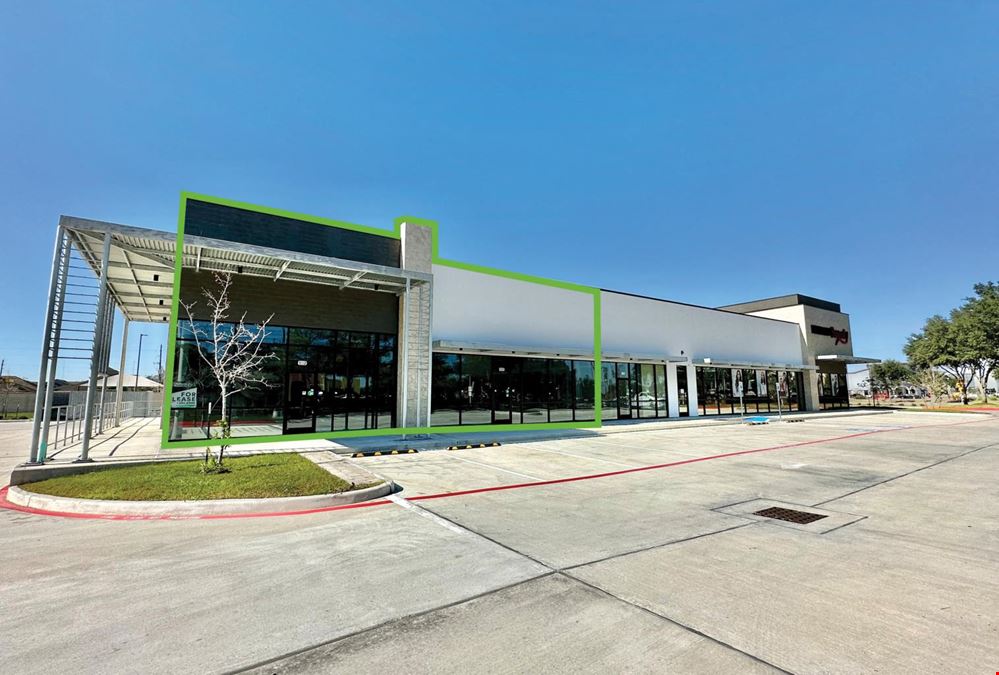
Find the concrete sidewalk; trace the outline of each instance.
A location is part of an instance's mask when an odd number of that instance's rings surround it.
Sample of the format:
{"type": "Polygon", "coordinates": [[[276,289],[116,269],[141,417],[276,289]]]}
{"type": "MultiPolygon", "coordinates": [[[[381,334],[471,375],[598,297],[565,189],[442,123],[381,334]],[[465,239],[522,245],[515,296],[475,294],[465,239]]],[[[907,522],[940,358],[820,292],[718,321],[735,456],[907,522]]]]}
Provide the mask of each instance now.
{"type": "MultiPolygon", "coordinates": [[[[453,446],[496,442],[509,444],[548,440],[593,438],[627,433],[735,425],[744,423],[740,415],[731,416],[686,418],[652,421],[642,420],[610,421],[599,429],[559,429],[520,431],[502,427],[486,432],[460,432],[410,436],[379,436],[349,439],[295,440],[293,436],[284,440],[230,446],[229,454],[234,456],[278,452],[309,452],[332,451],[342,454],[415,448],[420,450],[443,449],[453,446]]],[[[161,449],[160,417],[128,419],[120,426],[95,436],[91,441],[90,457],[94,462],[102,463],[202,457],[204,448],[161,449]]],[[[31,421],[11,423],[0,428],[0,472],[7,477],[15,466],[25,461],[30,441],[31,421]]],[[[872,411],[858,410],[784,414],[785,421],[872,414],[872,411]]],[[[80,443],[76,442],[51,452],[45,464],[66,464],[76,460],[80,452],[80,443]]],[[[777,415],[769,415],[773,423],[777,423],[777,415]]]]}

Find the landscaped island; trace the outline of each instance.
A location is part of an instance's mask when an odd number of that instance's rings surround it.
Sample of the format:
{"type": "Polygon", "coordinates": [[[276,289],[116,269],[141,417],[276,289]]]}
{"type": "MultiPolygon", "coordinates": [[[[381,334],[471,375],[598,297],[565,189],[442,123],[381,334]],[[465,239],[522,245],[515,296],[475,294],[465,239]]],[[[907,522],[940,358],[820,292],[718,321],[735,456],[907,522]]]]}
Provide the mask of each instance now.
{"type": "Polygon", "coordinates": [[[373,486],[379,483],[354,484],[334,475],[297,453],[277,453],[226,458],[228,473],[206,474],[201,472],[202,460],[161,462],[100,470],[77,475],[59,477],[22,485],[22,489],[39,494],[83,499],[145,501],[241,499],[287,497],[341,493],[373,486]]]}

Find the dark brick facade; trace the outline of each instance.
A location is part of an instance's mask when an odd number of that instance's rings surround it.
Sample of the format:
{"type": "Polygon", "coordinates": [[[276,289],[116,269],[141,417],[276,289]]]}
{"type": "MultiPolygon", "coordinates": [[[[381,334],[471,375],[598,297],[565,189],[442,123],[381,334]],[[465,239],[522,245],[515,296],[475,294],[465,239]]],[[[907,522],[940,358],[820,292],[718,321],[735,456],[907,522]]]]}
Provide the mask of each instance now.
{"type": "Polygon", "coordinates": [[[209,203],[188,198],[184,226],[185,234],[299,252],[333,257],[386,266],[399,267],[401,242],[393,238],[209,203]]]}
{"type": "MultiPolygon", "coordinates": [[[[398,297],[393,294],[348,288],[341,290],[336,287],[239,275],[232,275],[230,320],[237,320],[245,310],[247,323],[263,321],[272,314],[271,324],[282,326],[325,328],[396,334],[398,327],[398,297]]],[[[198,303],[193,312],[197,319],[206,319],[207,301],[202,294],[202,288],[215,289],[215,282],[211,272],[184,270],[181,276],[181,301],[198,303]]],[[[180,320],[186,319],[186,311],[180,307],[180,320]]]]}

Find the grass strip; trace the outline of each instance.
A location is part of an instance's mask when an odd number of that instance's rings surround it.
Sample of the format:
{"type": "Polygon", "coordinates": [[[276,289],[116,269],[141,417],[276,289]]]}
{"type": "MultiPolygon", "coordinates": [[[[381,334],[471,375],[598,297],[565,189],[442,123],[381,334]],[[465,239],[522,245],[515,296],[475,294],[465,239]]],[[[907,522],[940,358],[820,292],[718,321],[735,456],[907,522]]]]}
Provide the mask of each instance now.
{"type": "Polygon", "coordinates": [[[378,483],[355,485],[331,474],[297,453],[277,453],[228,458],[225,463],[231,472],[222,474],[201,474],[201,460],[170,461],[123,467],[113,467],[82,474],[53,478],[20,486],[25,490],[46,495],[91,499],[157,501],[288,497],[336,493],[367,487],[378,483]]]}

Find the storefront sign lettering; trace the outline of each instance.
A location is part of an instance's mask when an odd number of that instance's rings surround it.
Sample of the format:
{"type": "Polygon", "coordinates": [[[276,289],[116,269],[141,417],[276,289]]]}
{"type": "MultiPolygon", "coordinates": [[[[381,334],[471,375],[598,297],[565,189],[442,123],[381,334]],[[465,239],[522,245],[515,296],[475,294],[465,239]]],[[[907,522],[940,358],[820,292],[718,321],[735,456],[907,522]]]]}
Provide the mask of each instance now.
{"type": "Polygon", "coordinates": [[[813,334],[826,336],[834,338],[836,345],[842,344],[846,344],[848,341],[849,334],[847,330],[839,330],[832,327],[821,326],[812,324],[811,327],[811,331],[813,334]]]}

